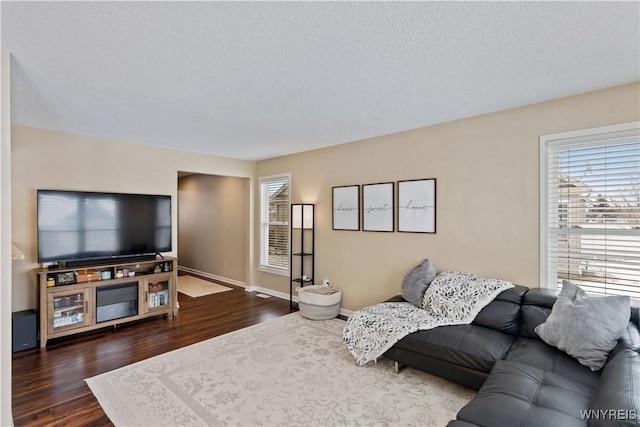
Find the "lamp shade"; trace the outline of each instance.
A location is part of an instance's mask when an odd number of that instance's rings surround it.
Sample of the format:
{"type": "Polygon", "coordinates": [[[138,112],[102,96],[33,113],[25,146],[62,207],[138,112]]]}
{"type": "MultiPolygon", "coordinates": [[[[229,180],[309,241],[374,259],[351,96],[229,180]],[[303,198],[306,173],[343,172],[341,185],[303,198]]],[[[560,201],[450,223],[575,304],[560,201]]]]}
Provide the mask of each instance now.
{"type": "Polygon", "coordinates": [[[297,229],[312,229],[314,225],[314,205],[310,204],[292,204],[292,228],[297,229]]]}

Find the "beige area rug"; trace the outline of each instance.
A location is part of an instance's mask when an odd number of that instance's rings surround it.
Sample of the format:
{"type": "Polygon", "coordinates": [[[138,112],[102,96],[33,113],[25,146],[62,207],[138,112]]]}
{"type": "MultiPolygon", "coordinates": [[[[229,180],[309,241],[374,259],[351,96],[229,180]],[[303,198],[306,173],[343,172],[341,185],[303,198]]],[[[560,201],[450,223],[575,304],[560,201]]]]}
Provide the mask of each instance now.
{"type": "Polygon", "coordinates": [[[342,341],[343,320],[311,321],[295,313],[189,346],[85,380],[107,415],[116,426],[301,426],[387,425],[402,426],[445,426],[474,395],[473,391],[410,368],[397,375],[393,371],[393,362],[383,358],[378,363],[358,366],[342,341]]]}
{"type": "Polygon", "coordinates": [[[233,289],[228,287],[214,283],[193,276],[183,275],[178,277],[178,292],[182,293],[194,298],[222,292],[230,291],[233,289]]]}

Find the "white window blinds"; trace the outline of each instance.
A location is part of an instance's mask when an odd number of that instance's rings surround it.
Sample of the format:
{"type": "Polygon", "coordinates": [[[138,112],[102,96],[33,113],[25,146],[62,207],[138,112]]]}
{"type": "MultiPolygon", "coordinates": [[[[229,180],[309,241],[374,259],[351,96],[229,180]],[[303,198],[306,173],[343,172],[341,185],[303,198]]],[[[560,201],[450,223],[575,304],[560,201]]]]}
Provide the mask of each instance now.
{"type": "Polygon", "coordinates": [[[289,186],[290,178],[288,174],[260,178],[260,214],[261,239],[260,244],[261,250],[260,263],[261,267],[266,267],[267,271],[287,273],[289,265],[288,245],[289,239],[289,186]]]}
{"type": "Polygon", "coordinates": [[[563,279],[570,280],[590,293],[628,295],[640,299],[640,148],[638,122],[595,129],[541,137],[542,184],[541,189],[542,222],[541,250],[541,286],[560,287],[563,279]]]}

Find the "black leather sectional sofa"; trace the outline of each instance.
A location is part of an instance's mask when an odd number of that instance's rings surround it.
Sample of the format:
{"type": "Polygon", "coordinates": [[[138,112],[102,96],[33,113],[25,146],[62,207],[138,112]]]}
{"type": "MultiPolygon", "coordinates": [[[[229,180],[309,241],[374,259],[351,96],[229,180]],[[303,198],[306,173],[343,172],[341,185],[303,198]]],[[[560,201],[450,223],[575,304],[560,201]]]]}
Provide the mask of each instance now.
{"type": "MultiPolygon", "coordinates": [[[[448,427],[494,426],[498,427],[527,426],[640,426],[640,309],[636,300],[632,302],[629,324],[610,355],[603,370],[595,372],[580,364],[576,359],[542,341],[533,329],[547,319],[556,300],[557,292],[546,289],[533,289],[517,286],[502,293],[482,310],[472,324],[440,327],[427,331],[418,331],[403,338],[386,352],[385,356],[401,364],[425,371],[479,391],[475,398],[459,411],[455,420],[449,422],[448,427]]],[[[398,296],[388,301],[403,301],[402,296],[398,296]]]]}

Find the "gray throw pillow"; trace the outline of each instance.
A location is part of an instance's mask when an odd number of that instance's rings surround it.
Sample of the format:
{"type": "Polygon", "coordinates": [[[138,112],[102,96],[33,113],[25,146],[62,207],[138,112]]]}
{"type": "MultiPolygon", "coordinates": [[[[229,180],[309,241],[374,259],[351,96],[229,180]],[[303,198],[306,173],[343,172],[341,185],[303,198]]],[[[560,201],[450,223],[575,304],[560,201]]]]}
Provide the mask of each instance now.
{"type": "Polygon", "coordinates": [[[436,278],[436,271],[429,259],[425,259],[422,263],[411,270],[405,275],[402,284],[402,297],[407,301],[420,308],[423,308],[423,298],[426,291],[431,282],[436,278]]]}
{"type": "Polygon", "coordinates": [[[546,343],[559,349],[574,357],[583,365],[594,371],[600,370],[605,364],[609,353],[615,346],[618,339],[628,324],[630,316],[630,300],[628,296],[589,296],[580,288],[574,284],[565,280],[561,291],[546,322],[536,327],[535,331],[546,343]]]}

